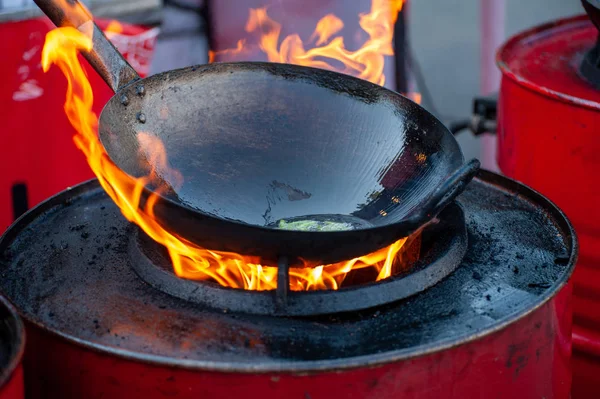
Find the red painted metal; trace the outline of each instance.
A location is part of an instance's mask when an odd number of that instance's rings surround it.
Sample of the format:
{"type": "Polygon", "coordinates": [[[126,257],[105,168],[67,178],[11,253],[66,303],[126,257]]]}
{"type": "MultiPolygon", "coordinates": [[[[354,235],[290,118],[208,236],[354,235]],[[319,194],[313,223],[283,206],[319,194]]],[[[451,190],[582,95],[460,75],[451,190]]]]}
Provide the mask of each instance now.
{"type": "Polygon", "coordinates": [[[22,361],[25,345],[25,329],[16,311],[4,298],[0,297],[0,353],[1,359],[0,368],[0,399],[20,399],[24,398],[23,371],[22,361]]]}
{"type": "Polygon", "coordinates": [[[511,38],[498,52],[498,64],[503,73],[498,112],[498,161],[502,172],[540,191],[562,208],[573,223],[578,234],[581,249],[578,264],[574,274],[574,324],[573,328],[574,366],[573,398],[597,398],[600,392],[597,377],[600,372],[600,189],[598,182],[600,171],[600,92],[579,76],[578,67],[584,53],[594,45],[598,33],[586,16],[579,16],[540,26],[511,38]]]}
{"type": "MultiPolygon", "coordinates": [[[[53,68],[46,75],[41,68],[41,53],[47,32],[55,27],[47,18],[34,19],[0,24],[0,36],[11,38],[0,42],[1,59],[0,72],[4,82],[0,88],[0,118],[3,124],[2,144],[0,150],[0,233],[13,222],[11,191],[14,184],[23,183],[27,185],[30,208],[67,187],[94,177],[82,153],[73,145],[72,138],[75,133],[63,110],[66,80],[58,68],[53,68]]],[[[123,24],[123,32],[111,39],[143,76],[147,72],[158,30],[123,24]]],[[[98,114],[113,93],[87,64],[83,62],[95,94],[94,109],[98,114]]],[[[101,28],[106,28],[109,21],[101,20],[97,22],[101,28]]]]}
{"type": "Polygon", "coordinates": [[[569,283],[553,298],[521,319],[496,332],[442,351],[421,354],[411,359],[370,368],[290,374],[271,373],[259,374],[236,374],[193,369],[180,369],[146,363],[93,351],[28,324],[28,347],[26,358],[28,396],[32,398],[44,398],[44,392],[54,392],[65,398],[127,398],[142,397],[147,399],[168,397],[185,398],[312,398],[403,398],[407,399],[476,398],[569,398],[571,377],[570,366],[571,340],[571,284],[569,283]],[[68,365],[70,373],[58,367],[47,367],[60,364],[68,365]]]}
{"type": "Polygon", "coordinates": [[[23,367],[20,363],[19,365],[14,371],[11,377],[0,389],[0,399],[21,399],[25,397],[24,391],[23,374],[23,367]]]}

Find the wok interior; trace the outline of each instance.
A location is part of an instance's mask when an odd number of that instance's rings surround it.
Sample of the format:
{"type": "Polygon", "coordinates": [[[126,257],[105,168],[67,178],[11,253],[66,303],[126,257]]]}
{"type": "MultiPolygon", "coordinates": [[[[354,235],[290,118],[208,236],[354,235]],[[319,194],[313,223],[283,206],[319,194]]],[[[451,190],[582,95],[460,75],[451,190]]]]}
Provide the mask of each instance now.
{"type": "MultiPolygon", "coordinates": [[[[100,120],[100,138],[114,162],[130,175],[138,177],[148,173],[147,158],[139,155],[138,133],[143,132],[160,137],[165,146],[170,167],[179,170],[183,176],[183,184],[174,188],[173,199],[197,210],[219,217],[261,226],[271,225],[279,220],[314,215],[335,215],[365,222],[363,227],[380,225],[399,221],[421,205],[446,178],[462,164],[463,158],[455,140],[440,122],[419,106],[396,94],[364,81],[333,73],[288,65],[268,64],[214,64],[202,67],[169,72],[143,80],[146,91],[144,96],[136,95],[134,85],[123,90],[131,99],[127,107],[120,103],[120,92],[106,106],[100,120]],[[145,113],[146,123],[139,123],[135,117],[140,112],[145,113]]],[[[160,172],[166,181],[175,185],[172,175],[162,168],[160,172]]]]}

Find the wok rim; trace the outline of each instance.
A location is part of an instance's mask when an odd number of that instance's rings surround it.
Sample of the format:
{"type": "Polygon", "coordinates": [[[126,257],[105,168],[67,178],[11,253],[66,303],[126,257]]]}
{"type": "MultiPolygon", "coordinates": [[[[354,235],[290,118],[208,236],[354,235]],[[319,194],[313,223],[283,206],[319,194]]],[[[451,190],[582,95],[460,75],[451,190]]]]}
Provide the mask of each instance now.
{"type": "MultiPolygon", "coordinates": [[[[399,97],[413,104],[418,108],[419,112],[431,119],[447,136],[452,138],[456,146],[457,152],[463,162],[445,176],[444,180],[414,209],[405,217],[398,221],[375,226],[349,230],[321,231],[288,230],[248,223],[234,219],[223,218],[174,200],[160,194],[144,185],[141,196],[146,200],[153,195],[159,196],[154,209],[163,202],[175,207],[182,208],[188,214],[193,214],[217,220],[224,226],[251,228],[258,229],[264,233],[275,233],[290,236],[292,232],[299,239],[313,239],[316,235],[334,237],[350,233],[363,234],[371,233],[395,226],[397,230],[404,226],[407,231],[406,236],[410,234],[417,228],[436,215],[423,219],[422,206],[430,199],[437,190],[456,173],[472,161],[466,162],[462,150],[455,137],[445,125],[434,115],[419,104],[400,93],[369,81],[338,72],[313,67],[271,62],[248,61],[246,62],[229,62],[206,64],[199,64],[166,71],[133,81],[122,87],[107,101],[98,118],[98,132],[102,123],[104,112],[110,104],[117,102],[122,92],[133,86],[146,82],[156,81],[169,74],[178,73],[189,75],[202,68],[206,70],[217,66],[234,67],[249,65],[257,66],[264,70],[267,66],[277,68],[310,71],[312,75],[317,74],[334,76],[347,80],[353,80],[365,85],[369,85],[380,91],[392,96],[399,97]]],[[[143,178],[133,176],[121,168],[114,160],[104,144],[101,133],[97,136],[109,160],[123,173],[133,180],[143,178]]],[[[191,241],[171,230],[180,239],[196,245],[191,241]]],[[[159,218],[154,219],[165,229],[159,218]]]]}

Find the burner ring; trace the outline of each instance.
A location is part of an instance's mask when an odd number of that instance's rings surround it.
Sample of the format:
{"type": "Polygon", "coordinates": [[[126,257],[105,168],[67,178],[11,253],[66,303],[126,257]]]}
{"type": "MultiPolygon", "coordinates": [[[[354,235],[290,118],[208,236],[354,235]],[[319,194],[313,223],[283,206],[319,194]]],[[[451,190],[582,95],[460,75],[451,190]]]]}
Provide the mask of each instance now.
{"type": "Polygon", "coordinates": [[[454,203],[446,208],[439,216],[440,222],[423,229],[421,252],[419,259],[409,272],[399,274],[381,281],[332,290],[312,291],[308,292],[288,291],[285,307],[278,303],[275,290],[269,291],[253,291],[223,287],[213,282],[189,280],[180,278],[174,273],[169,257],[160,250],[164,248],[156,244],[138,228],[137,233],[130,236],[128,252],[132,260],[132,268],[141,279],[156,289],[175,297],[188,301],[224,311],[276,316],[310,316],[362,310],[408,298],[436,284],[453,272],[461,262],[467,248],[467,234],[464,214],[460,206],[454,203]]]}

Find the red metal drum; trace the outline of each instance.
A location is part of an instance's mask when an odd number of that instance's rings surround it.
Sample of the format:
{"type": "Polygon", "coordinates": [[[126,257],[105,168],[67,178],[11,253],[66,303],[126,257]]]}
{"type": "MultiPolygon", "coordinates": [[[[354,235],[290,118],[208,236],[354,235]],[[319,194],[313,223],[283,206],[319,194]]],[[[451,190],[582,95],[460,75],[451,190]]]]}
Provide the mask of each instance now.
{"type": "Polygon", "coordinates": [[[520,320],[496,333],[475,341],[429,354],[423,353],[412,359],[400,359],[390,363],[346,370],[335,368],[292,373],[284,372],[247,373],[210,371],[197,366],[188,368],[172,366],[96,352],[33,328],[28,329],[28,355],[26,359],[27,370],[36,377],[44,379],[28,386],[33,398],[43,398],[45,392],[60,392],[63,398],[182,398],[246,398],[250,399],[279,398],[301,399],[356,398],[390,399],[497,398],[569,398],[570,376],[569,359],[570,355],[569,320],[571,288],[566,285],[555,298],[520,320]],[[70,372],[46,365],[68,365],[70,372]]]}
{"type": "Polygon", "coordinates": [[[23,375],[22,359],[24,351],[25,343],[24,327],[15,310],[3,297],[0,297],[0,399],[19,399],[24,398],[23,375]]]}
{"type": "MultiPolygon", "coordinates": [[[[528,188],[499,175],[482,171],[458,199],[470,245],[457,270],[434,286],[407,299],[360,311],[303,317],[276,317],[241,313],[191,302],[165,293],[161,287],[147,284],[133,265],[142,257],[135,227],[127,222],[96,181],[87,182],[53,197],[24,215],[0,239],[0,289],[17,307],[28,327],[28,342],[25,364],[28,398],[239,398],[405,398],[409,399],[488,398],[569,398],[571,386],[571,275],[577,255],[577,242],[570,224],[558,208],[528,188]]],[[[430,248],[423,239],[421,257],[430,248]]],[[[230,295],[231,289],[221,288],[221,295],[230,295]]],[[[313,292],[294,295],[319,295],[313,292]]]]}
{"type": "Polygon", "coordinates": [[[581,251],[574,277],[574,324],[573,328],[574,370],[573,398],[599,397],[600,389],[597,377],[600,373],[600,183],[600,92],[580,76],[579,67],[584,55],[595,44],[598,32],[586,15],[542,25],[513,37],[498,51],[497,61],[503,75],[498,110],[498,163],[503,173],[528,185],[546,195],[565,211],[574,224],[580,241],[581,251]]]}

